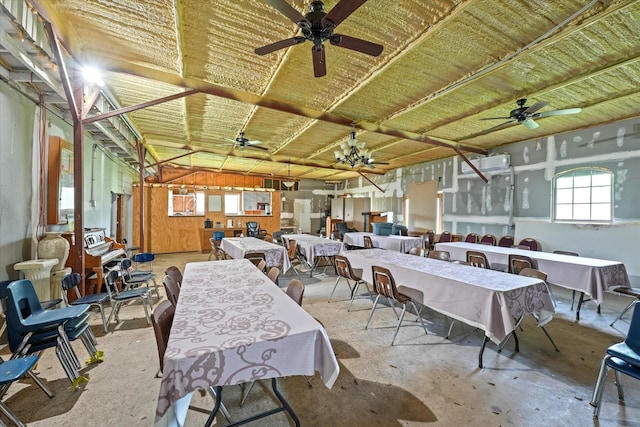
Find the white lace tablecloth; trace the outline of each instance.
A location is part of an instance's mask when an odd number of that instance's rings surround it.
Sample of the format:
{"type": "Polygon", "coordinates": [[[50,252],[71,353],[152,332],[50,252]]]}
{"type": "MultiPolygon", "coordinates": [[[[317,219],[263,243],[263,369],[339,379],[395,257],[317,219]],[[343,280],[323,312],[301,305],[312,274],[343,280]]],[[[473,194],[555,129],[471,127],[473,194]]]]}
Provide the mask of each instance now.
{"type": "Polygon", "coordinates": [[[306,258],[309,265],[314,266],[317,257],[329,257],[342,254],[344,251],[344,246],[342,242],[307,234],[288,234],[281,237],[286,240],[288,239],[295,240],[297,244],[300,248],[302,253],[306,258]]]}
{"type": "Polygon", "coordinates": [[[288,256],[284,247],[261,239],[250,237],[238,237],[236,238],[223,238],[221,245],[222,249],[230,256],[235,259],[243,259],[246,253],[257,252],[264,254],[267,268],[274,266],[282,268],[284,274],[291,266],[288,256]]]}
{"type": "Polygon", "coordinates": [[[538,279],[464,265],[379,249],[347,250],[346,255],[353,267],[363,269],[363,279],[372,284],[372,266],[377,265],[390,269],[400,292],[437,311],[485,331],[485,335],[495,343],[499,343],[515,328],[515,319],[527,313],[539,313],[539,324],[543,325],[552,319],[554,309],[546,284],[538,279]]]}
{"type": "Polygon", "coordinates": [[[365,232],[351,232],[343,234],[343,244],[353,246],[364,247],[364,236],[370,236],[374,247],[408,253],[412,248],[417,247],[421,249],[423,242],[421,237],[402,236],[398,235],[380,236],[373,233],[365,232]]]}
{"type": "Polygon", "coordinates": [[[192,392],[212,386],[232,385],[250,381],[295,375],[312,375],[317,370],[325,385],[330,388],[339,375],[339,367],[326,332],[319,323],[272,282],[247,259],[189,263],[185,268],[182,285],[165,355],[163,374],[156,412],[155,426],[183,425],[192,392]]]}
{"type": "Polygon", "coordinates": [[[624,264],[620,262],[545,252],[524,250],[519,249],[460,242],[438,243],[435,249],[448,251],[453,259],[466,260],[466,251],[471,250],[483,252],[491,265],[495,263],[508,265],[508,255],[512,253],[527,256],[537,261],[538,269],[547,274],[547,281],[556,285],[581,292],[589,296],[599,305],[604,299],[604,293],[608,288],[620,286],[627,287],[631,286],[624,264]]]}

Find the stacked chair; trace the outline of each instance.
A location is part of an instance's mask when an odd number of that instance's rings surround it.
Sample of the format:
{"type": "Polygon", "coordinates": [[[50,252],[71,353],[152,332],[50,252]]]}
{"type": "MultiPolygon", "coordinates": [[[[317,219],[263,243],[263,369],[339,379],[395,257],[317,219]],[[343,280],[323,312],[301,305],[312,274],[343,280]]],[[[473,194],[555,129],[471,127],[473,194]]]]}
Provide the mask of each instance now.
{"type": "Polygon", "coordinates": [[[88,322],[89,315],[88,310],[90,306],[85,304],[50,310],[43,310],[31,281],[27,279],[13,281],[6,287],[7,327],[9,347],[14,354],[21,356],[32,354],[38,355],[41,351],[52,347],[56,349],[56,354],[70,381],[75,385],[80,376],[79,371],[81,365],[71,345],[70,341],[80,338],[92,359],[97,355],[96,341],[88,322]]]}

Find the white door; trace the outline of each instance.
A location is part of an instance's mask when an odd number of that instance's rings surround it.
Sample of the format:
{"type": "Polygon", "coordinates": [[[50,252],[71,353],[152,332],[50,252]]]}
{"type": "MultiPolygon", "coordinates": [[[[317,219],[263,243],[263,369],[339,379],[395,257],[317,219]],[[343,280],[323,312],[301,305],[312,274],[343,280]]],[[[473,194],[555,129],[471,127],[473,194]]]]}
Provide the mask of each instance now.
{"type": "Polygon", "coordinates": [[[293,214],[294,218],[294,222],[298,229],[302,231],[307,233],[311,232],[311,199],[294,199],[294,210],[293,214]]]}

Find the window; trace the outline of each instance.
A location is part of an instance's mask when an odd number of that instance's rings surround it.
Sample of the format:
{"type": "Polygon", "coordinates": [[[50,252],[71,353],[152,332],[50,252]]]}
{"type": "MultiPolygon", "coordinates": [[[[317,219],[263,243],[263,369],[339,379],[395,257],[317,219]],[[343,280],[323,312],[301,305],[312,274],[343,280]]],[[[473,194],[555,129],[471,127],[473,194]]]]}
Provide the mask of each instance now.
{"type": "Polygon", "coordinates": [[[205,210],[205,193],[202,191],[189,191],[184,189],[174,190],[170,189],[168,197],[168,216],[204,216],[205,210]]]}
{"type": "Polygon", "coordinates": [[[228,193],[224,195],[224,209],[225,215],[236,215],[240,213],[240,199],[241,193],[228,193]]]}
{"type": "Polygon", "coordinates": [[[554,190],[554,219],[558,221],[587,222],[610,222],[612,218],[612,202],[613,174],[606,169],[594,168],[580,168],[563,172],[555,176],[553,180],[554,190]]]}

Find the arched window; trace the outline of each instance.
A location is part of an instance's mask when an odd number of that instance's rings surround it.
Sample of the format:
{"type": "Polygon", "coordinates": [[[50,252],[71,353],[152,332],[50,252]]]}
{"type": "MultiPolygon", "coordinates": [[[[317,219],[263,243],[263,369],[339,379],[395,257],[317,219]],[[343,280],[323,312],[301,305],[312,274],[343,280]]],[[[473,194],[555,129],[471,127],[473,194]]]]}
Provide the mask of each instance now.
{"type": "Polygon", "coordinates": [[[559,221],[582,222],[610,222],[612,218],[612,203],[613,175],[611,171],[601,168],[577,168],[557,174],[553,179],[554,210],[553,215],[554,220],[559,221]]]}

